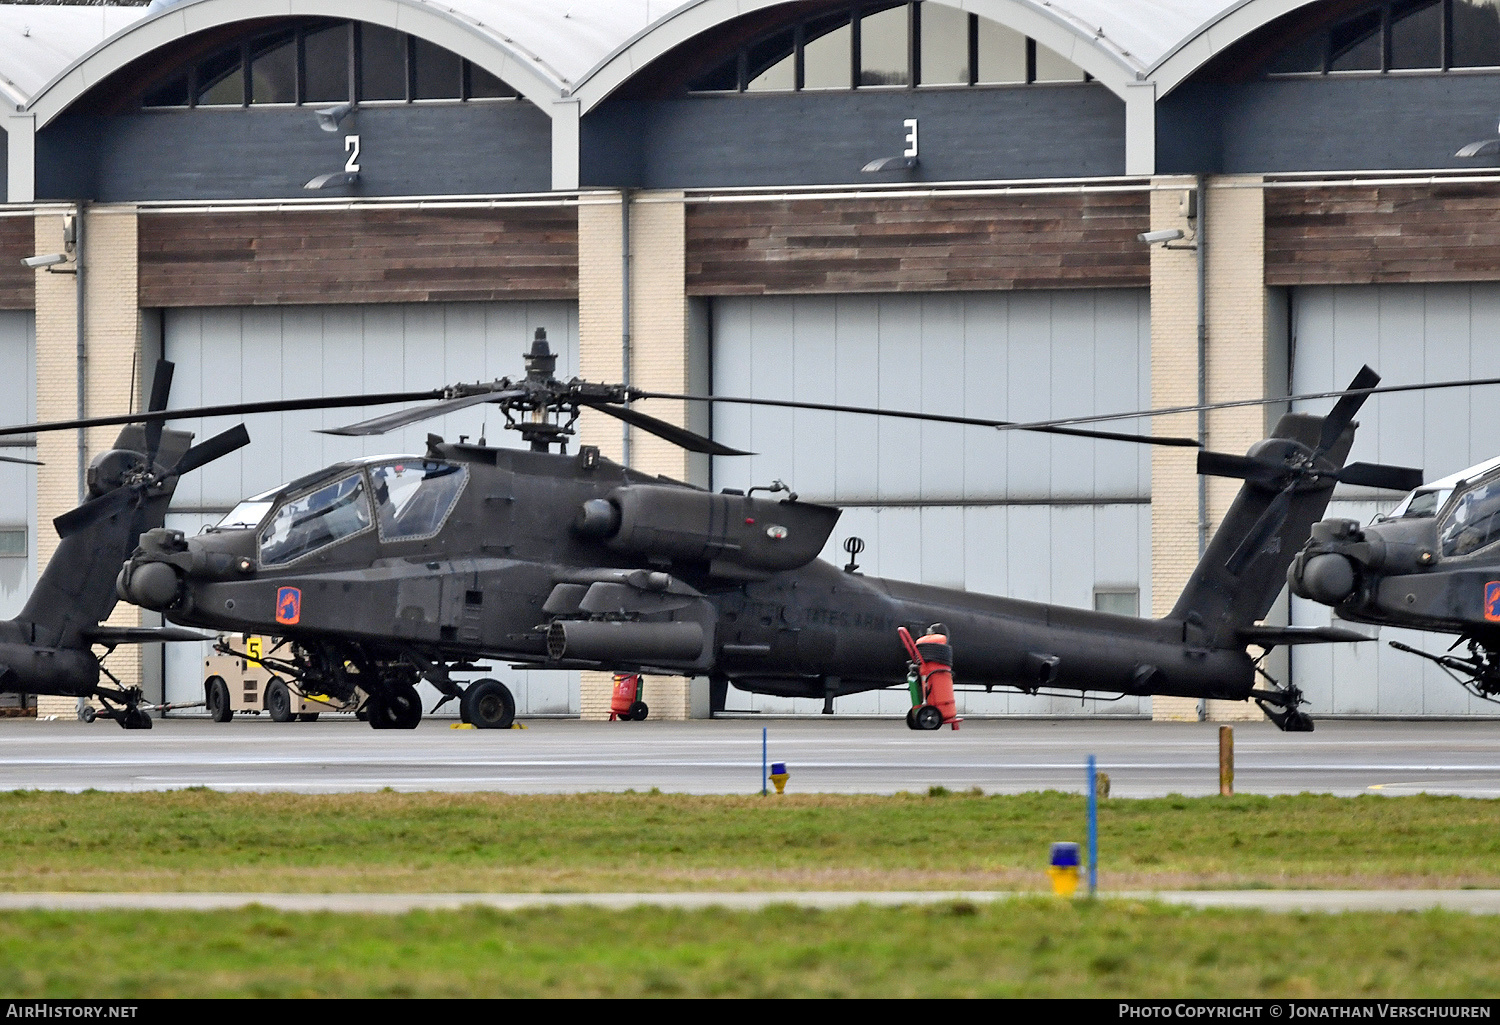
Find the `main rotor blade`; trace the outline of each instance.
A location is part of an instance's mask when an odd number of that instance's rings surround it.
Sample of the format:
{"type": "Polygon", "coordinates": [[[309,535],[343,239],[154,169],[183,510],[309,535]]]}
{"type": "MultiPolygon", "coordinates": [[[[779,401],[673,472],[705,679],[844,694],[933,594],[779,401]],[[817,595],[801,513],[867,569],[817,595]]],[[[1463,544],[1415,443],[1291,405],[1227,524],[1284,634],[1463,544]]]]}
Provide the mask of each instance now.
{"type": "Polygon", "coordinates": [[[246,428],[241,424],[189,449],[165,476],[170,477],[179,477],[187,473],[249,444],[250,439],[246,428]]]}
{"type": "Polygon", "coordinates": [[[0,437],[101,426],[161,422],[179,419],[222,416],[240,416],[257,413],[346,408],[361,406],[439,400],[445,393],[441,388],[429,391],[342,396],[322,398],[288,399],[142,412],[4,427],[0,427],[0,437]]]}
{"type": "Polygon", "coordinates": [[[1046,433],[1086,438],[1175,447],[1201,447],[1198,441],[1191,439],[1075,429],[1047,424],[1028,426],[1008,421],[844,405],[783,400],[645,392],[632,390],[632,397],[764,406],[859,414],[932,422],[1006,429],[1023,429],[1046,433]]]}
{"type": "Polygon", "coordinates": [[[66,538],[105,518],[123,511],[135,503],[138,493],[137,488],[127,485],[110,491],[56,517],[53,522],[60,538],[66,538]]]}
{"type": "Polygon", "coordinates": [[[1294,487],[1290,484],[1276,495],[1226,562],[1226,568],[1233,576],[1240,576],[1245,567],[1260,552],[1272,535],[1279,531],[1289,515],[1294,487]]]}
{"type": "Polygon", "coordinates": [[[370,436],[379,435],[436,417],[484,403],[524,396],[524,391],[503,391],[456,398],[417,408],[399,411],[338,428],[320,430],[318,433],[341,436],[370,436]]]}
{"type": "Polygon", "coordinates": [[[1381,378],[1371,367],[1365,364],[1356,375],[1346,393],[1339,398],[1331,412],[1325,417],[1315,455],[1320,456],[1334,447],[1368,397],[1368,389],[1376,387],[1381,378]]]}
{"type": "MultiPolygon", "coordinates": [[[[159,359],[156,364],[153,382],[147,409],[154,412],[164,410],[167,406],[174,369],[174,364],[164,359],[159,359]]],[[[164,421],[153,421],[147,423],[144,428],[146,443],[146,464],[148,469],[154,467],[165,423],[164,421]]]]}
{"type": "Polygon", "coordinates": [[[1338,480],[1344,483],[1404,492],[1413,490],[1423,483],[1424,475],[1422,469],[1380,464],[1358,462],[1346,465],[1336,475],[1338,480]]]}
{"type": "Polygon", "coordinates": [[[1286,471],[1286,467],[1250,457],[1209,451],[1200,451],[1197,455],[1197,474],[1257,481],[1275,481],[1286,471]]]}
{"type": "Polygon", "coordinates": [[[36,466],[45,466],[43,462],[18,457],[0,456],[0,462],[36,466]]]}
{"type": "Polygon", "coordinates": [[[738,450],[688,430],[620,405],[580,403],[584,407],[596,410],[657,436],[689,451],[721,456],[747,456],[755,453],[738,450]]]}
{"type": "MultiPolygon", "coordinates": [[[[1106,414],[1094,414],[997,425],[1000,430],[1032,430],[1080,424],[1099,423],[1218,410],[1267,406],[1330,398],[1340,398],[1351,393],[1347,388],[1333,391],[1308,392],[1290,395],[1148,409],[1106,414]]],[[[1500,385],[1500,377],[1492,377],[1376,387],[1360,390],[1364,396],[1492,386],[1500,385]]]]}

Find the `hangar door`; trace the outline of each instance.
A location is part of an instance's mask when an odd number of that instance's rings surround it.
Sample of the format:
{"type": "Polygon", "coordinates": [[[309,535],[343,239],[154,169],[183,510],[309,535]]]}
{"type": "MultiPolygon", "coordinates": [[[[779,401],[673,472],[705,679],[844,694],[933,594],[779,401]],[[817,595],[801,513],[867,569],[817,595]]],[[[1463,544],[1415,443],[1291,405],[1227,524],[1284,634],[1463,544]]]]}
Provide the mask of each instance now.
{"type": "MultiPolygon", "coordinates": [[[[577,306],[571,302],[472,303],[185,309],[164,311],[163,344],[166,357],[177,363],[170,404],[179,408],[285,398],[428,389],[452,383],[519,376],[536,327],[545,328],[558,358],[557,375],[564,380],[577,374],[577,306]]],[[[175,494],[167,525],[191,534],[216,521],[242,499],[341,460],[381,453],[423,453],[426,435],[487,437],[491,444],[520,445],[517,433],[503,430],[504,418],[486,404],[375,438],[340,438],[314,432],[394,411],[392,406],[254,415],[244,419],[252,444],[182,479],[175,494]]],[[[579,709],[576,673],[516,672],[497,666],[494,674],[512,688],[521,714],[565,713],[579,709]]],[[[202,652],[196,644],[167,645],[164,671],[167,701],[201,700],[202,652]]],[[[175,422],[203,439],[234,426],[235,418],[175,422]]],[[[423,684],[424,706],[430,708],[438,695],[423,684]]],[[[456,702],[444,708],[456,716],[456,702]]]]}
{"type": "MultiPolygon", "coordinates": [[[[712,413],[714,438],[760,455],[714,459],[713,487],[744,488],[782,478],[805,499],[838,503],[846,508],[823,558],[844,565],[843,540],[857,534],[868,546],[859,560],[864,573],[1072,606],[1131,611],[1150,609],[1150,453],[1145,446],[819,412],[720,406],[712,413]]],[[[827,402],[1021,421],[1150,405],[1149,304],[1145,290],[1081,290],[966,294],[714,299],[712,310],[712,380],[717,394],[827,402]]],[[[959,695],[964,714],[1149,714],[1149,699],[1100,700],[996,693],[959,695]]],[[[899,714],[910,704],[902,690],[839,698],[839,712],[899,714]]],[[[822,702],[730,693],[729,708],[817,713],[822,702]]]]}
{"type": "MultiPolygon", "coordinates": [[[[1362,364],[1372,365],[1389,385],[1500,375],[1500,284],[1477,284],[1299,288],[1292,295],[1292,386],[1296,393],[1345,387],[1362,364]]],[[[1427,651],[1440,651],[1453,637],[1382,628],[1378,642],[1293,648],[1292,676],[1310,700],[1312,714],[1431,715],[1494,715],[1500,706],[1471,697],[1432,664],[1390,648],[1386,642],[1395,639],[1427,651]]],[[[1493,423],[1497,388],[1374,396],[1363,406],[1351,459],[1422,467],[1430,481],[1500,454],[1493,423]]],[[[1399,495],[1340,486],[1327,515],[1367,521],[1394,506],[1399,495]]],[[[1327,625],[1332,610],[1294,597],[1291,607],[1294,624],[1327,625]]],[[[1308,412],[1326,413],[1331,404],[1326,400],[1305,404],[1308,412]]]]}
{"type": "MultiPolygon", "coordinates": [[[[19,613],[30,593],[35,574],[36,548],[35,506],[36,468],[12,463],[0,463],[0,618],[10,618],[19,613]]],[[[10,423],[23,423],[35,420],[34,314],[30,311],[0,311],[0,412],[10,423]]],[[[36,459],[35,438],[31,437],[0,439],[0,454],[27,459],[36,459]]]]}

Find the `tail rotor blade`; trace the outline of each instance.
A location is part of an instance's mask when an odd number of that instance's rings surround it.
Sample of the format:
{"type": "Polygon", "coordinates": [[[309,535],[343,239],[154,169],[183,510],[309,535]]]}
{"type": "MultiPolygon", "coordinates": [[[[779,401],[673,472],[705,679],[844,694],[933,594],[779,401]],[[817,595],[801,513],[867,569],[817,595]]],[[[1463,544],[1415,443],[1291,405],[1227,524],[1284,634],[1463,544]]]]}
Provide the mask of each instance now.
{"type": "Polygon", "coordinates": [[[1197,455],[1197,473],[1203,475],[1269,482],[1278,479],[1285,471],[1286,467],[1249,457],[1201,450],[1197,455]]]}
{"type": "Polygon", "coordinates": [[[1341,483],[1352,484],[1403,492],[1413,490],[1422,484],[1424,475],[1422,469],[1380,464],[1358,462],[1345,465],[1336,476],[1341,483]]]}
{"type": "Polygon", "coordinates": [[[744,456],[752,453],[731,448],[711,439],[626,407],[610,404],[581,404],[606,414],[670,442],[689,451],[721,456],[744,456]]]}
{"type": "Polygon", "coordinates": [[[66,538],[101,520],[121,512],[134,505],[138,493],[135,487],[123,486],[88,501],[54,519],[54,525],[61,538],[66,538]]]}
{"type": "Polygon", "coordinates": [[[247,430],[242,424],[237,426],[189,449],[174,467],[164,475],[168,477],[179,477],[187,473],[249,444],[250,440],[247,430]]]}
{"type": "Polygon", "coordinates": [[[1289,515],[1294,487],[1288,486],[1276,495],[1226,562],[1226,569],[1234,576],[1239,577],[1245,568],[1262,549],[1272,536],[1280,530],[1289,515]]]}
{"type": "MultiPolygon", "coordinates": [[[[174,364],[166,359],[157,360],[147,411],[156,412],[166,408],[169,397],[174,368],[174,364]]],[[[146,422],[144,429],[146,444],[146,457],[148,469],[154,465],[165,423],[160,420],[146,422]]]]}
{"type": "MultiPolygon", "coordinates": [[[[1344,394],[1336,403],[1333,409],[1324,420],[1316,455],[1320,456],[1331,449],[1338,441],[1368,397],[1367,394],[1344,394]]],[[[1380,375],[1369,366],[1364,365],[1346,390],[1354,391],[1375,388],[1381,379],[1380,375]]]]}

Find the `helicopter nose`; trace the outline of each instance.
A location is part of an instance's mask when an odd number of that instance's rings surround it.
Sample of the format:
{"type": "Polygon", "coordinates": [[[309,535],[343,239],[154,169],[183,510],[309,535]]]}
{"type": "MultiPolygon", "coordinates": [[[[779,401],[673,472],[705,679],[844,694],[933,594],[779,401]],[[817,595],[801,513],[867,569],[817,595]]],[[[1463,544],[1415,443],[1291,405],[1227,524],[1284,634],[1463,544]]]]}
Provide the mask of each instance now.
{"type": "Polygon", "coordinates": [[[1356,580],[1354,566],[1346,556],[1336,554],[1321,554],[1308,559],[1301,572],[1301,592],[1307,597],[1324,604],[1335,605],[1345,600],[1354,592],[1356,580]]]}
{"type": "Polygon", "coordinates": [[[151,562],[135,567],[123,583],[127,598],[133,603],[152,610],[163,610],[176,604],[180,597],[181,585],[177,572],[168,564],[157,562],[151,562]]]}

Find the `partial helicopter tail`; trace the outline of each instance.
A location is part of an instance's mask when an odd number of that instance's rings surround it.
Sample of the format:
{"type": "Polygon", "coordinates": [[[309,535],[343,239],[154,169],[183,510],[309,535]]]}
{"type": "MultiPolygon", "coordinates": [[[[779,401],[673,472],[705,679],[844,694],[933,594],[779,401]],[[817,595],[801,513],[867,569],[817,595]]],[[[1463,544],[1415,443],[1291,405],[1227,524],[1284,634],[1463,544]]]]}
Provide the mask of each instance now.
{"type": "MultiPolygon", "coordinates": [[[[99,515],[70,528],[67,518],[76,515],[78,510],[58,518],[60,541],[17,621],[28,633],[28,643],[65,648],[88,647],[91,633],[111,614],[117,602],[115,580],[123,563],[130,556],[144,530],[162,526],[177,478],[171,475],[143,495],[141,502],[119,502],[99,515]]],[[[89,471],[89,484],[94,503],[104,496],[127,487],[118,477],[125,471],[143,462],[149,450],[146,429],[134,425],[122,429],[113,450],[97,458],[89,471]]],[[[193,434],[163,429],[156,454],[157,463],[173,466],[188,450],[193,434]]]]}
{"type": "Polygon", "coordinates": [[[1245,482],[1168,617],[1182,622],[1199,643],[1211,648],[1243,648],[1253,631],[1272,629],[1254,627],[1268,613],[1284,585],[1292,559],[1309,536],[1312,525],[1323,518],[1335,483],[1334,473],[1342,469],[1356,431],[1351,409],[1345,417],[1284,414],[1269,438],[1255,445],[1246,457],[1230,457],[1204,451],[1199,458],[1199,472],[1243,478],[1245,482]],[[1306,467],[1296,467],[1299,454],[1306,467]],[[1322,475],[1311,473],[1314,462],[1322,475]]]}

